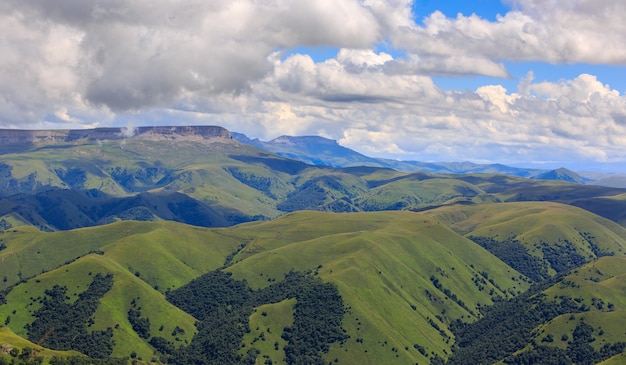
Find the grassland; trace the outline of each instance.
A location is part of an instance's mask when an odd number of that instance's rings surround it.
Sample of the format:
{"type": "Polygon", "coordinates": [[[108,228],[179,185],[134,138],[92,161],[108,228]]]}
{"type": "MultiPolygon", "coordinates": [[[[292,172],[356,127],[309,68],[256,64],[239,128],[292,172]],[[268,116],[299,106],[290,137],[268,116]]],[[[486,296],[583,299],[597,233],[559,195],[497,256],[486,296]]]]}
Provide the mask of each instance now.
{"type": "MultiPolygon", "coordinates": [[[[32,322],[46,290],[56,284],[67,286],[70,302],[86,288],[95,273],[114,274],[114,286],[102,299],[93,319],[93,330],[113,328],[115,344],[113,356],[129,356],[132,352],[146,361],[158,357],[151,345],[134,331],[127,317],[130,307],[141,307],[141,316],[150,319],[150,333],[180,346],[189,343],[196,330],[193,317],[168,303],[163,294],[219,267],[255,288],[267,287],[291,270],[308,271],[337,286],[347,308],[343,325],[350,339],[332,346],[325,360],[343,363],[380,364],[428,363],[435,355],[446,359],[456,339],[449,327],[458,320],[468,324],[483,317],[485,307],[527,291],[530,279],[469,239],[475,237],[518,241],[529,255],[544,263],[552,276],[573,268],[562,263],[574,257],[586,264],[546,291],[547,298],[569,295],[592,309],[586,313],[560,316],[536,329],[537,342],[550,333],[555,339],[551,346],[565,346],[559,339],[573,330],[582,317],[603,333],[594,346],[621,340],[625,307],[623,257],[626,247],[626,230],[623,225],[624,190],[551,182],[541,182],[500,175],[433,175],[364,167],[337,169],[311,166],[222,139],[208,143],[127,140],[40,148],[29,152],[3,155],[2,185],[12,188],[1,191],[0,210],[0,289],[11,289],[0,309],[0,320],[7,323],[5,338],[16,346],[26,346],[27,324],[32,322]],[[199,228],[214,225],[228,228],[199,228]]],[[[259,359],[283,362],[281,330],[293,320],[293,300],[259,306],[249,319],[251,330],[243,340],[242,354],[253,346],[261,352],[259,359]]]]}
{"type": "Polygon", "coordinates": [[[625,220],[626,200],[620,198],[626,190],[550,181],[529,180],[510,176],[487,174],[463,175],[439,175],[420,173],[402,173],[385,168],[358,167],[337,169],[311,165],[288,159],[228,139],[219,138],[211,140],[150,141],[133,139],[43,146],[29,151],[3,154],[1,184],[7,188],[0,190],[0,218],[11,226],[29,224],[43,230],[65,230],[108,223],[118,220],[169,220],[209,227],[228,226],[251,220],[272,219],[286,212],[304,210],[347,212],[391,210],[422,210],[455,203],[480,204],[508,201],[554,201],[578,206],[620,223],[625,220]],[[60,214],[49,214],[57,208],[60,214]]]}
{"type": "Polygon", "coordinates": [[[333,214],[314,212],[302,212],[287,215],[271,222],[241,225],[232,229],[241,236],[250,238],[249,245],[234,258],[237,263],[227,269],[240,279],[246,279],[252,287],[264,287],[291,269],[316,271],[322,279],[336,284],[349,310],[344,325],[351,337],[347,344],[333,348],[328,356],[329,361],[337,357],[341,363],[422,362],[428,361],[413,345],[422,346],[428,355],[437,354],[444,356],[452,341],[447,325],[456,318],[471,321],[480,316],[479,306],[492,304],[492,296],[506,297],[526,289],[528,284],[518,279],[519,274],[470,241],[460,237],[443,225],[421,214],[408,212],[333,214]],[[456,296],[456,302],[433,286],[430,276],[435,277],[456,296]],[[482,278],[484,273],[495,279],[494,284],[487,282],[482,290],[472,282],[472,278],[482,278]]]}
{"type": "MultiPolygon", "coordinates": [[[[291,213],[271,222],[250,223],[230,228],[210,230],[168,222],[120,222],[105,226],[62,232],[43,233],[32,228],[18,228],[1,234],[8,247],[0,253],[9,278],[5,285],[16,283],[20,279],[31,278],[15,286],[6,298],[7,304],[0,307],[0,319],[10,317],[9,326],[21,336],[26,336],[25,325],[31,322],[45,290],[55,284],[67,285],[71,299],[87,287],[92,274],[114,274],[114,287],[107,293],[94,317],[94,329],[114,328],[115,356],[127,356],[133,351],[145,359],[153,357],[151,347],[134,332],[125,316],[134,298],[142,308],[142,315],[151,319],[151,333],[175,341],[170,335],[175,324],[184,329],[185,336],[178,336],[182,344],[194,334],[193,319],[165,301],[163,293],[223,264],[227,256],[243,243],[245,247],[233,258],[234,264],[228,268],[239,279],[245,279],[254,287],[262,287],[290,270],[316,270],[323,280],[336,283],[350,311],[344,326],[353,338],[342,348],[333,349],[330,355],[346,361],[383,361],[392,353],[401,362],[426,360],[412,345],[420,345],[432,353],[445,354],[452,340],[446,324],[458,318],[470,321],[480,316],[479,307],[492,304],[492,296],[508,297],[527,288],[516,272],[476,245],[434,220],[419,213],[403,212],[345,214],[312,212],[291,213]],[[493,284],[486,282],[481,290],[471,282],[485,273],[494,278],[493,284]],[[456,297],[456,302],[434,286],[430,276],[437,277],[440,283],[456,297]]],[[[278,332],[284,327],[282,315],[255,316],[251,320],[274,329],[278,332]]],[[[284,305],[258,309],[270,313],[286,311],[284,305]]]]}
{"type": "MultiPolygon", "coordinates": [[[[567,298],[580,306],[576,311],[559,315],[535,328],[532,332],[532,339],[526,347],[517,353],[531,351],[538,346],[561,349],[566,352],[570,347],[576,335],[577,328],[582,325],[586,326],[590,332],[590,339],[588,343],[594,351],[599,352],[605,347],[618,343],[624,343],[624,329],[626,325],[626,299],[624,279],[626,275],[626,259],[623,255],[614,257],[602,257],[575,270],[560,279],[553,285],[543,291],[546,301],[553,301],[557,302],[567,298]]],[[[619,354],[601,363],[606,364],[619,364],[624,358],[624,354],[619,354]]]]}
{"type": "Polygon", "coordinates": [[[44,233],[28,227],[5,232],[1,235],[8,248],[0,252],[3,272],[8,278],[4,285],[14,284],[21,278],[26,281],[15,286],[6,298],[7,304],[0,307],[0,318],[9,318],[9,327],[21,336],[26,337],[25,325],[34,321],[33,313],[38,309],[45,290],[56,284],[67,286],[70,298],[74,298],[89,285],[91,276],[97,273],[114,274],[114,286],[101,301],[100,306],[94,317],[94,330],[114,328],[115,357],[129,356],[132,352],[149,361],[153,356],[153,349],[133,331],[127,318],[127,313],[134,299],[142,309],[142,316],[151,318],[151,333],[180,344],[188,343],[195,332],[195,319],[167,302],[164,295],[165,291],[182,285],[202,273],[215,269],[223,264],[225,258],[239,243],[236,238],[223,235],[219,230],[212,231],[170,222],[144,223],[126,221],[105,226],[62,232],[44,233]],[[177,325],[184,330],[183,334],[171,335],[177,325]]]}
{"type": "Polygon", "coordinates": [[[547,254],[554,252],[548,248],[555,248],[562,253],[566,251],[575,256],[583,263],[607,255],[623,255],[626,249],[626,229],[614,222],[579,208],[554,202],[516,202],[514,203],[484,204],[480,205],[445,207],[427,212],[426,214],[440,220],[458,233],[468,237],[488,237],[498,241],[514,240],[520,242],[529,254],[545,263],[553,276],[562,267],[556,265],[547,254]]]}

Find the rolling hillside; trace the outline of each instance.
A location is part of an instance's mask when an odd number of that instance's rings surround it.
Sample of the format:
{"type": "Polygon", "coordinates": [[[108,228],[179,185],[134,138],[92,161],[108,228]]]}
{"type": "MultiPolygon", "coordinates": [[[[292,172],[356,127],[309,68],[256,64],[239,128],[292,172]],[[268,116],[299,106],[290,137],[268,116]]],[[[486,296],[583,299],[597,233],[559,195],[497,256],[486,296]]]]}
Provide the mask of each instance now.
{"type": "Polygon", "coordinates": [[[389,168],[405,172],[413,172],[417,171],[436,174],[500,174],[542,180],[555,180],[566,181],[581,184],[590,184],[611,187],[626,188],[625,175],[619,174],[579,171],[572,171],[564,168],[550,169],[516,167],[499,164],[480,164],[469,162],[439,162],[405,161],[369,157],[348,148],[341,146],[337,141],[317,136],[282,136],[269,141],[261,141],[257,139],[251,139],[241,133],[232,133],[234,140],[266,150],[281,156],[298,160],[309,164],[329,166],[338,168],[360,166],[369,166],[383,168],[389,168]]]}
{"type": "MultiPolygon", "coordinates": [[[[525,216],[519,208],[502,209],[500,213],[460,211],[466,220],[450,217],[452,207],[443,207],[436,210],[419,213],[405,211],[349,213],[294,212],[268,222],[253,222],[229,228],[207,229],[167,222],[120,222],[98,227],[47,233],[30,228],[13,229],[0,234],[6,248],[0,252],[3,268],[7,268],[5,287],[21,281],[6,295],[6,304],[0,307],[0,319],[9,317],[8,325],[17,334],[27,337],[26,325],[32,322],[46,290],[55,284],[67,286],[69,299],[82,292],[96,273],[113,274],[113,287],[105,294],[93,317],[93,330],[112,328],[115,344],[112,356],[130,356],[133,352],[144,359],[153,358],[154,347],[135,332],[127,316],[130,309],[141,307],[141,317],[150,319],[150,334],[179,344],[190,343],[195,319],[168,303],[163,294],[224,265],[236,281],[245,279],[252,289],[266,288],[292,270],[311,273],[337,287],[347,310],[342,323],[349,337],[345,342],[333,344],[325,356],[329,361],[337,358],[340,363],[427,363],[428,359],[448,357],[456,337],[449,328],[458,321],[470,323],[482,318],[488,306],[527,291],[530,280],[478,245],[449,228],[460,231],[461,223],[470,221],[480,214],[491,214],[495,226],[509,226],[508,231],[519,229],[520,220],[510,219],[510,215],[525,216]],[[185,335],[172,335],[175,325],[184,330],[185,335]]],[[[276,363],[283,361],[282,352],[274,349],[283,328],[286,314],[293,310],[293,301],[262,304],[249,319],[252,333],[241,340],[249,346],[259,340],[261,324],[272,330],[274,338],[266,347],[258,346],[260,358],[266,356],[276,363]]],[[[555,220],[554,226],[566,233],[572,223],[590,224],[584,228],[600,239],[623,233],[620,226],[576,208],[550,203],[523,203],[527,209],[557,217],[569,213],[568,219],[555,220]],[[593,217],[596,223],[586,222],[593,217]]],[[[619,256],[622,240],[606,244],[619,256]]],[[[621,303],[618,297],[602,296],[605,303],[621,303]]]]}
{"type": "Polygon", "coordinates": [[[623,331],[625,314],[624,276],[626,267],[623,256],[615,257],[604,257],[582,266],[568,275],[561,276],[557,280],[513,301],[496,307],[482,319],[458,331],[456,350],[447,364],[464,364],[470,362],[476,364],[504,363],[509,364],[596,364],[618,364],[623,361],[626,344],[623,331]]]}
{"type": "Polygon", "coordinates": [[[442,356],[452,340],[446,324],[460,317],[470,321],[479,317],[481,306],[490,305],[495,297],[509,297],[528,286],[514,271],[480,248],[428,217],[408,212],[340,214],[304,212],[291,214],[271,222],[250,224],[222,230],[206,230],[170,223],[144,223],[122,222],[104,226],[65,232],[43,233],[30,228],[4,232],[1,237],[8,247],[0,253],[4,268],[14,267],[17,273],[8,272],[6,286],[20,279],[26,280],[12,289],[0,311],[0,318],[10,318],[7,323],[17,334],[26,337],[25,325],[32,322],[45,290],[56,284],[68,286],[70,298],[84,290],[95,273],[113,274],[114,286],[103,298],[94,317],[93,329],[113,328],[114,350],[111,356],[123,356],[135,352],[144,358],[151,356],[152,348],[134,333],[125,316],[135,298],[142,308],[142,315],[151,319],[150,333],[169,334],[175,324],[184,329],[188,337],[194,334],[193,319],[167,303],[162,293],[179,286],[204,272],[219,267],[241,242],[247,243],[232,259],[235,264],[228,269],[238,279],[245,279],[255,288],[267,286],[270,278],[277,279],[292,269],[300,271],[317,270],[322,280],[336,283],[350,314],[343,322],[352,340],[345,344],[348,354],[336,347],[330,354],[346,361],[383,361],[393,349],[403,349],[397,363],[425,358],[412,346],[417,345],[442,356]],[[497,279],[492,284],[482,279],[485,274],[497,279]]]}
{"type": "Polygon", "coordinates": [[[273,219],[283,213],[305,209],[348,212],[390,210],[421,210],[454,203],[480,204],[501,201],[556,201],[579,206],[621,223],[625,222],[626,200],[622,199],[626,190],[553,181],[530,180],[513,176],[486,174],[445,174],[407,173],[379,167],[332,168],[312,165],[278,156],[231,139],[228,132],[215,126],[208,130],[189,128],[179,130],[147,129],[137,135],[126,138],[113,131],[67,132],[64,138],[46,135],[22,146],[20,152],[4,145],[0,168],[0,227],[7,228],[26,224],[48,231],[72,229],[109,223],[119,220],[135,220],[148,221],[171,220],[205,227],[223,227],[249,221],[273,219]]]}
{"type": "Polygon", "coordinates": [[[443,222],[458,233],[471,239],[492,252],[509,264],[537,281],[562,273],[603,256],[623,255],[626,249],[626,229],[616,223],[579,208],[563,204],[548,202],[518,202],[512,203],[488,204],[469,206],[443,207],[426,213],[443,222]]]}
{"type": "Polygon", "coordinates": [[[145,359],[152,358],[153,348],[132,329],[127,317],[132,302],[136,302],[144,316],[152,319],[150,332],[171,340],[178,337],[181,344],[189,341],[195,332],[195,319],[167,302],[164,293],[180,286],[203,273],[217,268],[222,265],[226,256],[240,244],[239,240],[221,233],[170,222],[151,223],[129,222],[120,222],[108,225],[71,231],[44,233],[27,227],[4,232],[0,235],[7,248],[0,252],[4,278],[1,284],[5,288],[15,285],[6,297],[6,304],[0,308],[0,317],[9,319],[4,321],[19,335],[27,337],[26,325],[34,320],[34,314],[40,306],[45,291],[56,285],[67,286],[70,299],[83,291],[96,273],[113,275],[113,286],[100,301],[97,312],[93,315],[93,329],[113,328],[113,339],[116,345],[111,356],[118,357],[128,356],[134,351],[145,359]],[[177,325],[184,331],[180,334],[171,335],[177,325]]]}
{"type": "MultiPolygon", "coordinates": [[[[45,358],[89,355],[117,361],[161,362],[174,364],[271,363],[325,362],[374,364],[523,363],[549,356],[571,362],[584,350],[596,362],[619,363],[622,350],[623,272],[626,243],[626,190],[562,181],[532,179],[493,173],[441,174],[399,171],[374,165],[342,167],[314,166],[232,140],[230,132],[218,127],[145,127],[130,133],[116,129],[0,133],[0,316],[0,346],[35,349],[45,358]],[[502,332],[501,324],[515,329],[509,336],[487,332],[486,327],[502,332]],[[511,339],[504,345],[492,338],[511,339]]],[[[286,151],[303,140],[284,138],[274,142],[286,151]]],[[[340,146],[327,142],[328,156],[341,152],[340,146]]],[[[312,152],[321,141],[310,137],[308,147],[312,152]]],[[[553,173],[576,180],[576,176],[561,170],[553,173]]],[[[456,170],[472,166],[448,164],[456,170]]],[[[346,152],[346,161],[358,157],[346,152]]],[[[0,361],[12,356],[0,354],[0,361]]]]}

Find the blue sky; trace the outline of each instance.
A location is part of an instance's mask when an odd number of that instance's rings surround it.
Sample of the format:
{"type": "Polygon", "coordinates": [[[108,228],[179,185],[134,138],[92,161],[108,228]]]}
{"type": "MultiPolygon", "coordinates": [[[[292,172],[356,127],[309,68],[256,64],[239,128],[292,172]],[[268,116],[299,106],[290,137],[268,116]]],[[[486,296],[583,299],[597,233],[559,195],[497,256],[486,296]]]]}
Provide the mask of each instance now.
{"type": "Polygon", "coordinates": [[[423,161],[464,161],[626,172],[626,45],[626,2],[619,0],[582,0],[570,1],[510,0],[437,1],[429,0],[271,0],[260,2],[252,0],[199,2],[192,0],[152,3],[123,0],[107,3],[79,0],[56,2],[40,0],[5,0],[0,5],[0,30],[5,36],[0,42],[0,128],[61,129],[117,126],[213,124],[265,141],[283,135],[321,135],[370,156],[423,161]]]}
{"type": "Polygon", "coordinates": [[[460,13],[467,16],[468,15],[475,14],[483,18],[494,21],[498,15],[503,15],[511,9],[499,0],[472,0],[468,1],[458,0],[418,0],[413,2],[412,7],[417,22],[421,22],[423,18],[438,10],[450,18],[456,17],[460,13]]]}

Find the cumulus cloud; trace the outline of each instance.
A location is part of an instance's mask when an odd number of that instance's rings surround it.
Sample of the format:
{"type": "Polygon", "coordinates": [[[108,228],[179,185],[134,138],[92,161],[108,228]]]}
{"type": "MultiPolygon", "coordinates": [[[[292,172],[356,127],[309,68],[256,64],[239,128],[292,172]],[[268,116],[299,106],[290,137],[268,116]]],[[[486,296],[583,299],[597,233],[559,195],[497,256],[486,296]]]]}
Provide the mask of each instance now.
{"type": "Polygon", "coordinates": [[[5,34],[18,34],[6,47],[16,53],[14,59],[4,61],[17,68],[24,61],[49,62],[34,70],[34,77],[53,84],[42,89],[47,91],[56,88],[77,90],[89,104],[105,106],[116,112],[166,105],[173,102],[186,91],[208,96],[221,93],[238,93],[248,89],[251,81],[261,78],[272,69],[267,57],[276,49],[307,45],[311,46],[328,44],[353,47],[368,47],[381,38],[378,23],[370,10],[355,0],[321,1],[303,3],[292,0],[256,1],[221,1],[201,2],[189,0],[156,3],[148,1],[121,1],[69,0],[57,1],[18,0],[5,2],[5,34]],[[17,37],[27,37],[33,48],[18,45],[22,41],[17,37]],[[58,57],[46,57],[45,50],[55,53],[58,57]],[[62,79],[65,85],[54,85],[62,79]]]}
{"type": "Polygon", "coordinates": [[[527,161],[544,161],[549,158],[562,161],[591,160],[601,161],[622,160],[626,157],[620,146],[626,136],[626,126],[618,116],[626,116],[626,97],[591,75],[583,74],[573,79],[553,82],[534,82],[532,72],[521,80],[517,92],[507,90],[500,85],[486,85],[471,91],[441,90],[428,76],[389,74],[384,66],[394,61],[387,54],[364,50],[341,50],[336,58],[316,63],[308,55],[295,55],[275,64],[275,73],[258,84],[257,89],[261,94],[272,94],[274,99],[264,105],[289,105],[289,114],[260,111],[257,118],[281,130],[306,134],[322,134],[339,140],[345,145],[370,154],[391,156],[405,159],[411,156],[429,160],[498,160],[502,162],[527,161]],[[271,121],[272,115],[281,116],[271,121]]]}
{"type": "Polygon", "coordinates": [[[340,140],[346,145],[374,155],[425,160],[497,160],[501,162],[542,160],[548,155],[557,160],[591,159],[601,161],[626,160],[626,96],[589,73],[567,80],[535,81],[531,70],[514,91],[495,83],[478,87],[475,91],[443,90],[430,77],[434,75],[450,77],[480,75],[511,79],[505,60],[626,65],[626,24],[622,20],[626,4],[618,0],[580,0],[565,2],[534,0],[505,0],[512,10],[491,21],[472,14],[449,17],[438,11],[416,21],[411,0],[263,0],[165,1],[131,0],[6,0],[0,3],[0,127],[67,128],[138,124],[216,124],[260,138],[273,138],[280,134],[318,134],[340,140]],[[299,47],[327,46],[339,49],[336,56],[319,62],[307,54],[292,54],[299,47]]]}
{"type": "Polygon", "coordinates": [[[536,60],[557,63],[582,62],[604,64],[626,64],[626,25],[621,19],[626,10],[626,2],[611,0],[582,0],[563,2],[536,0],[508,0],[514,10],[497,17],[496,21],[492,22],[474,15],[459,14],[456,18],[449,18],[437,11],[425,18],[423,26],[417,25],[402,28],[392,35],[394,43],[400,47],[405,47],[412,52],[433,57],[468,56],[493,60],[504,59],[518,61],[536,60]]]}

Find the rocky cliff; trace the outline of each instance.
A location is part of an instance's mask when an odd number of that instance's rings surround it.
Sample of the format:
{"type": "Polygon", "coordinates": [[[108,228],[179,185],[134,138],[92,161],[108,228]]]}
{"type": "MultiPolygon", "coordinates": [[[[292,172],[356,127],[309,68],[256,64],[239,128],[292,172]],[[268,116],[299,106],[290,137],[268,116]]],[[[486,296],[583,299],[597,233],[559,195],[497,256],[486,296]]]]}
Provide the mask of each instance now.
{"type": "Polygon", "coordinates": [[[118,140],[127,138],[136,139],[161,140],[203,140],[215,138],[221,138],[232,139],[231,133],[227,129],[217,126],[153,126],[149,127],[125,128],[103,128],[72,130],[28,130],[0,129],[0,146],[19,145],[29,144],[36,145],[44,145],[70,143],[85,140],[118,140]]]}

